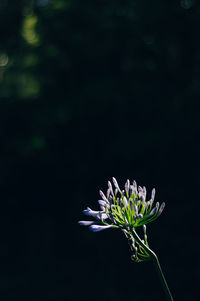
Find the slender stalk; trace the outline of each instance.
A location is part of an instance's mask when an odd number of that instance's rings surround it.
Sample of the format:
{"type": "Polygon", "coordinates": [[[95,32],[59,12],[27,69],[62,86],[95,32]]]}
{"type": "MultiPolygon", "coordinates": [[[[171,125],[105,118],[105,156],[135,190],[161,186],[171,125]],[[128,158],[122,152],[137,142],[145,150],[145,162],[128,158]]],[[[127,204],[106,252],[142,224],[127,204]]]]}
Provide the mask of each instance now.
{"type": "Polygon", "coordinates": [[[143,242],[138,235],[134,229],[133,231],[132,229],[131,234],[136,241],[141,245],[150,256],[153,260],[154,264],[156,268],[162,285],[165,292],[166,296],[169,301],[174,301],[174,300],[170,291],[167,283],[160,265],[157,255],[146,245],[143,242]]]}
{"type": "Polygon", "coordinates": [[[174,301],[174,300],[170,291],[167,283],[163,273],[157,256],[153,258],[153,261],[158,273],[160,280],[164,290],[169,301],[174,301]]]}

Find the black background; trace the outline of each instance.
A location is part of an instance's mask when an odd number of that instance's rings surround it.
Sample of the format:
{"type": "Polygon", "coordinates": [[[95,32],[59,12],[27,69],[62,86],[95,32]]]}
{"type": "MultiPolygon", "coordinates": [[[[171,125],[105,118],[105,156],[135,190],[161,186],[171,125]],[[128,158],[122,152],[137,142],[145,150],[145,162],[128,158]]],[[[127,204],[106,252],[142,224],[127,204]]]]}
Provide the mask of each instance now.
{"type": "Polygon", "coordinates": [[[120,231],[112,230],[94,233],[78,225],[77,221],[83,218],[81,211],[87,206],[97,209],[98,189],[106,190],[108,180],[115,176],[122,187],[127,178],[147,187],[148,198],[152,188],[156,187],[156,201],[166,201],[166,207],[161,217],[147,228],[150,245],[159,258],[175,300],[198,300],[199,260],[199,146],[200,126],[199,116],[200,86],[200,6],[198,1],[113,0],[72,0],[4,1],[0,5],[0,134],[1,138],[0,151],[1,224],[0,231],[0,290],[1,300],[39,301],[50,300],[131,300],[135,301],[150,300],[164,300],[164,295],[152,263],[134,264],[130,259],[131,254],[127,242],[120,231]]]}

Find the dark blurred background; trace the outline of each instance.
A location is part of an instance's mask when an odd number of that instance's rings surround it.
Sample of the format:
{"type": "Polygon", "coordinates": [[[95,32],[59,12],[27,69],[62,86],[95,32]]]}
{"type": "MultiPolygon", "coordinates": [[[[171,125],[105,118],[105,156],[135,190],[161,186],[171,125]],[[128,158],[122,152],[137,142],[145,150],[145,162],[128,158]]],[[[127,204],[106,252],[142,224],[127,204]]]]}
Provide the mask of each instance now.
{"type": "Polygon", "coordinates": [[[97,209],[98,191],[106,189],[108,180],[114,175],[123,186],[127,178],[147,187],[149,198],[152,187],[157,188],[156,201],[166,201],[166,208],[160,218],[147,229],[151,247],[158,255],[175,300],[198,300],[199,282],[199,185],[200,119],[200,2],[193,0],[33,0],[0,0],[0,133],[1,137],[0,152],[1,229],[0,233],[0,295],[2,301],[87,300],[106,301],[111,300],[122,301],[164,300],[164,295],[152,263],[135,264],[130,259],[131,254],[126,240],[119,231],[110,230],[94,234],[87,229],[76,224],[83,217],[81,211],[87,206],[97,209]]]}

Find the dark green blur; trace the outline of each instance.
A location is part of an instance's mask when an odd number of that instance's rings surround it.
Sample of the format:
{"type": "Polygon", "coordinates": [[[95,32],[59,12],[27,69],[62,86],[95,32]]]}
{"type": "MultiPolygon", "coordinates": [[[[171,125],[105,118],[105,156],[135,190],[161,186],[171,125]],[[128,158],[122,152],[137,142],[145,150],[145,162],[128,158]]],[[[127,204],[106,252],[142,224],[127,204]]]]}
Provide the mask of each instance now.
{"type": "Polygon", "coordinates": [[[130,260],[131,253],[124,237],[119,231],[110,230],[95,234],[76,224],[82,217],[81,212],[87,205],[97,210],[98,189],[104,190],[113,175],[123,187],[127,178],[147,187],[147,197],[155,186],[157,202],[166,201],[166,207],[161,217],[147,228],[148,240],[152,249],[157,253],[175,300],[195,300],[195,294],[198,290],[199,264],[199,201],[200,105],[200,3],[196,0],[45,0],[0,0],[0,193],[1,197],[0,220],[0,300],[52,301],[56,300],[122,301],[164,300],[164,295],[152,263],[135,264],[130,260]]]}

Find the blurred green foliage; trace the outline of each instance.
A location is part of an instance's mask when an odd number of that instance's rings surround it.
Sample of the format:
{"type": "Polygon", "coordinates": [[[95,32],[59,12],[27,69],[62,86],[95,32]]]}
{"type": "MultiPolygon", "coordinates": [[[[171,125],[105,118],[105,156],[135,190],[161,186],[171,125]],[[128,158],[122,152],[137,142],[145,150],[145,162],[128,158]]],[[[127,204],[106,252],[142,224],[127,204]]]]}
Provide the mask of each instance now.
{"type": "MultiPolygon", "coordinates": [[[[179,1],[149,1],[145,0],[117,1],[81,1],[77,0],[69,1],[60,0],[16,1],[12,2],[4,0],[1,4],[0,11],[1,16],[0,77],[1,88],[0,93],[2,105],[19,102],[24,103],[29,102],[29,106],[40,103],[37,114],[44,116],[35,122],[35,116],[27,117],[34,124],[39,122],[41,128],[55,122],[62,124],[74,118],[103,113],[115,107],[128,106],[138,109],[144,106],[150,110],[157,110],[157,106],[163,106],[165,112],[170,114],[174,119],[177,112],[188,106],[194,106],[200,94],[199,77],[199,50],[200,45],[197,38],[198,34],[200,8],[198,3],[189,0],[179,1]],[[47,103],[48,107],[44,114],[43,110],[47,103]]],[[[161,107],[157,114],[163,114],[161,107]]]]}

